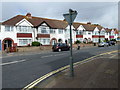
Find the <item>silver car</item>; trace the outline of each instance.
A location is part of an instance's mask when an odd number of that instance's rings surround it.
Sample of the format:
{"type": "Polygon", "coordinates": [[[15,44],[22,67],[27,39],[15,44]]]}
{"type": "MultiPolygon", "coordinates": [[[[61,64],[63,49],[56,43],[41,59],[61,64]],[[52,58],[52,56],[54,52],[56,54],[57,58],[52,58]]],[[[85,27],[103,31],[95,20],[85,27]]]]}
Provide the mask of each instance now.
{"type": "Polygon", "coordinates": [[[99,47],[109,46],[109,44],[105,42],[102,42],[98,44],[98,48],[99,47]]]}

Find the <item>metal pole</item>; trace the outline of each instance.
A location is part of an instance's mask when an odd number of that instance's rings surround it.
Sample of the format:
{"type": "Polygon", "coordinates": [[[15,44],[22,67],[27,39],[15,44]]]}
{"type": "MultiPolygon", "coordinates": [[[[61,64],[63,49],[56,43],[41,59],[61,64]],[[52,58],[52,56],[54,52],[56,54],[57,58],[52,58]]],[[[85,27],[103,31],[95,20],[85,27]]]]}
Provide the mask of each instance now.
{"type": "Polygon", "coordinates": [[[100,30],[99,32],[99,44],[100,42],[100,30]]]}
{"type": "Polygon", "coordinates": [[[70,23],[71,21],[70,26],[70,76],[73,77],[74,75],[73,60],[72,51],[72,32],[71,28],[72,22],[72,16],[71,11],[69,11],[70,15],[70,23]]]}
{"type": "Polygon", "coordinates": [[[111,32],[109,33],[110,37],[110,41],[111,39],[111,32]]]}

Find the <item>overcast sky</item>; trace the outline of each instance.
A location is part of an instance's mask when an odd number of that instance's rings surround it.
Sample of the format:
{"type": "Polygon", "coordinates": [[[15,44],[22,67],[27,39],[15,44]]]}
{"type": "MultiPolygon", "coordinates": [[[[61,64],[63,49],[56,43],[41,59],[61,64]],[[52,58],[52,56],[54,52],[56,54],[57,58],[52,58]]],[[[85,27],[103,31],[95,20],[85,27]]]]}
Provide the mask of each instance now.
{"type": "Polygon", "coordinates": [[[27,15],[25,14],[29,12],[34,16],[46,18],[58,19],[62,20],[64,19],[63,16],[64,13],[67,13],[70,8],[77,11],[78,12],[77,19],[76,17],[75,21],[82,22],[87,22],[89,21],[93,23],[99,24],[105,27],[112,28],[118,28],[118,3],[116,2],[2,2],[2,20],[0,21],[4,21],[8,19],[13,17],[14,16],[19,14],[20,15],[27,15]]]}

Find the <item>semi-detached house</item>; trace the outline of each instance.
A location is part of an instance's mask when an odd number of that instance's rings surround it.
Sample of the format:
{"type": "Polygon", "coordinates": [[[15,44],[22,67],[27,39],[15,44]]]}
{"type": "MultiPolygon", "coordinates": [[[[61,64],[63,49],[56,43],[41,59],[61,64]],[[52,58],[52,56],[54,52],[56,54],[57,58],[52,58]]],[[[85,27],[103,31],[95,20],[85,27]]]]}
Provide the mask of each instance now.
{"type": "MultiPolygon", "coordinates": [[[[2,50],[4,50],[8,47],[19,46],[26,46],[34,41],[38,41],[39,42],[43,45],[53,45],[54,43],[61,42],[65,43],[65,42],[69,43],[70,36],[69,33],[69,26],[65,20],[59,20],[51,19],[36,17],[31,16],[30,12],[29,14],[28,12],[27,15],[18,15],[0,24],[0,39],[2,47],[2,50]]],[[[83,23],[75,22],[72,26],[72,42],[73,44],[76,40],[80,40],[82,42],[98,42],[98,41],[100,37],[101,41],[107,38],[108,40],[113,38],[116,39],[117,39],[118,35],[118,30],[116,29],[111,29],[105,28],[99,25],[93,24],[92,25],[89,21],[87,24],[83,23]]]]}

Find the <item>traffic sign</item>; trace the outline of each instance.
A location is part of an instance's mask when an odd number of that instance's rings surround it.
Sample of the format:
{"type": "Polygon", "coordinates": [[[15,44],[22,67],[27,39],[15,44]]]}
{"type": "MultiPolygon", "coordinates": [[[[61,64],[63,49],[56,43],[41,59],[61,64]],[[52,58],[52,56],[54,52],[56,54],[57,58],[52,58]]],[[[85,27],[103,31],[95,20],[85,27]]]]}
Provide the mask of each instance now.
{"type": "Polygon", "coordinates": [[[73,22],[77,15],[77,11],[73,11],[72,9],[69,9],[69,13],[65,14],[63,14],[63,15],[65,19],[68,23],[70,26],[70,76],[72,76],[73,78],[74,74],[73,61],[72,48],[72,28],[71,27],[73,22]]]}
{"type": "Polygon", "coordinates": [[[73,11],[67,14],[63,14],[63,15],[65,19],[68,23],[70,26],[72,24],[75,19],[77,15],[77,11],[73,11]]]}

